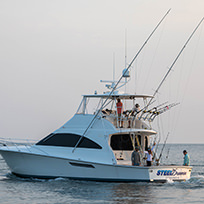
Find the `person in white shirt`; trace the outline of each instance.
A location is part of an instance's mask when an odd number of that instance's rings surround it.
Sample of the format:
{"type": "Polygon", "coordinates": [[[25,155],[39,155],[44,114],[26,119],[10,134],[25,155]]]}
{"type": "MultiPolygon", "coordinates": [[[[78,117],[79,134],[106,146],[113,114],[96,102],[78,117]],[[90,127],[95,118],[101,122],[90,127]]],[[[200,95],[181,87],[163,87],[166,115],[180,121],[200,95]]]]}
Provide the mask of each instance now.
{"type": "MultiPolygon", "coordinates": [[[[138,115],[141,110],[139,104],[135,104],[135,105],[129,115],[130,116],[135,116],[133,115],[137,116],[138,119],[139,115],[138,115]]],[[[130,128],[131,126],[131,117],[128,121],[129,126],[127,127],[130,128]]]]}
{"type": "Polygon", "coordinates": [[[146,159],[147,166],[151,166],[152,164],[153,150],[156,144],[157,143],[154,143],[152,148],[149,148],[148,151],[144,151],[144,152],[146,155],[147,156],[146,159]]]}

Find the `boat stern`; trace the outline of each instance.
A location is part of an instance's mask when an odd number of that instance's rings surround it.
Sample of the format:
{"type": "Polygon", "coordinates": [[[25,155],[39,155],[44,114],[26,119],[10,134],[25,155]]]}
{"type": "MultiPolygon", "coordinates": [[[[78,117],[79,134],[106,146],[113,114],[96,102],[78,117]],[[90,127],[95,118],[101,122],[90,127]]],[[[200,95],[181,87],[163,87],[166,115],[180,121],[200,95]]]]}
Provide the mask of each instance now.
{"type": "Polygon", "coordinates": [[[158,167],[153,167],[149,168],[149,173],[150,181],[152,182],[156,182],[156,181],[160,182],[177,181],[185,181],[190,179],[192,168],[191,166],[156,166],[158,167]]]}

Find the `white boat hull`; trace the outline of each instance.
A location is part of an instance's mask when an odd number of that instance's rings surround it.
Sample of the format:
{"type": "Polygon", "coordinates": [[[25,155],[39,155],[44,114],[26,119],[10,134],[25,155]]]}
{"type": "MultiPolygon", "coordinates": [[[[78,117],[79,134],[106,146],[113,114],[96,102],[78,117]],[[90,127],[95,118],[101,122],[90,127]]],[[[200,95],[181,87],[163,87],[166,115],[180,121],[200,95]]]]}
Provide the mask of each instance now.
{"type": "Polygon", "coordinates": [[[87,162],[78,160],[74,160],[43,155],[34,154],[32,153],[18,152],[6,150],[0,150],[1,154],[11,170],[12,173],[18,176],[23,177],[46,178],[52,178],[63,177],[72,179],[76,179],[98,181],[126,182],[146,181],[157,182],[164,182],[169,180],[178,181],[184,181],[190,179],[191,170],[192,168],[188,166],[156,166],[146,167],[140,166],[116,165],[104,164],[87,162]]]}

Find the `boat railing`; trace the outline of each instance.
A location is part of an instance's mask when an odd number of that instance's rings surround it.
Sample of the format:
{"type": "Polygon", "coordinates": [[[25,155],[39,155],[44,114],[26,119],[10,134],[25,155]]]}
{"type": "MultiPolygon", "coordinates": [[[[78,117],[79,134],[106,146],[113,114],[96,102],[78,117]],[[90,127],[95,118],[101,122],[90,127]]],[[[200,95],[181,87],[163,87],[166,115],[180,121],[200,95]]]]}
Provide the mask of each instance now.
{"type": "Polygon", "coordinates": [[[102,117],[105,118],[115,126],[116,128],[120,128],[122,126],[124,128],[137,128],[139,129],[143,127],[141,127],[142,121],[141,119],[139,119],[139,116],[137,117],[130,115],[123,113],[125,114],[123,114],[119,117],[116,112],[112,111],[113,112],[109,112],[106,110],[102,110],[102,117]],[[121,126],[121,121],[124,124],[122,125],[121,126]]]}
{"type": "Polygon", "coordinates": [[[16,151],[21,151],[19,147],[20,146],[26,146],[24,147],[28,150],[27,151],[31,152],[30,148],[29,147],[33,145],[38,141],[36,140],[30,139],[26,139],[10,138],[0,138],[0,145],[1,145],[7,148],[8,150],[12,148],[10,147],[14,147],[18,150],[16,151]]]}
{"type": "Polygon", "coordinates": [[[5,148],[9,150],[14,150],[13,148],[15,147],[17,151],[21,152],[25,152],[23,151],[22,150],[22,146],[24,146],[27,151],[27,152],[31,153],[36,153],[36,151],[34,152],[33,149],[35,149],[39,151],[45,153],[43,154],[49,155],[48,153],[40,148],[39,148],[35,145],[38,140],[30,139],[26,139],[10,138],[0,138],[0,145],[1,145],[5,148]],[[29,147],[33,146],[32,147],[32,148],[29,147]],[[19,148],[20,146],[21,148],[19,148]]]}

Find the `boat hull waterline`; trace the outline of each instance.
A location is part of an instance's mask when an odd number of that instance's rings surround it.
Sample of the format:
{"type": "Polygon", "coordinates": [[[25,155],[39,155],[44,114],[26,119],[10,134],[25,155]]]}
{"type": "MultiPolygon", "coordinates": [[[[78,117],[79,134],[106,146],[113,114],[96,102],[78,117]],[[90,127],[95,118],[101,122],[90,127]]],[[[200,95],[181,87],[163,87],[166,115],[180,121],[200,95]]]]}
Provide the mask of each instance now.
{"type": "Polygon", "coordinates": [[[88,162],[50,156],[19,152],[15,152],[4,150],[0,150],[1,154],[5,160],[10,169],[12,173],[20,177],[29,178],[35,178],[48,179],[61,177],[64,178],[94,181],[119,182],[156,182],[179,181],[185,181],[190,179],[191,171],[192,167],[188,166],[153,166],[149,167],[143,166],[115,165],[88,162]]]}

